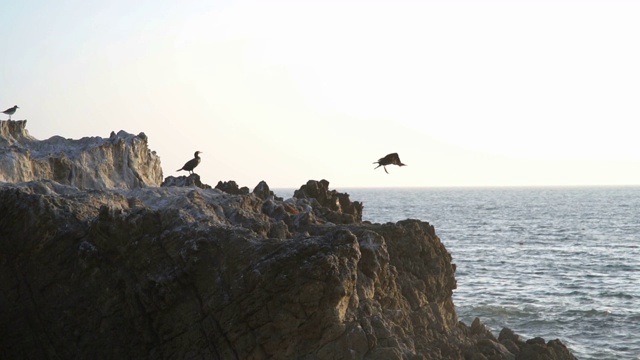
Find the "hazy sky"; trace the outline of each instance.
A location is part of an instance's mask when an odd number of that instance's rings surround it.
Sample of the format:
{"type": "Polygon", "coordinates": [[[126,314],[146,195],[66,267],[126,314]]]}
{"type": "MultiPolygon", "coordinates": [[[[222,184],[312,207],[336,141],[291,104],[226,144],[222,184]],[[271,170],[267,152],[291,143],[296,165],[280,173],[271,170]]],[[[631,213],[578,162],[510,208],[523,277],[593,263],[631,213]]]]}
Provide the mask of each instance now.
{"type": "Polygon", "coordinates": [[[57,135],[75,139],[87,136],[108,137],[111,131],[146,132],[150,148],[160,155],[165,176],[185,174],[175,172],[198,150],[203,152],[201,165],[195,170],[208,185],[230,180],[252,188],[262,179],[272,187],[297,187],[311,179],[328,179],[332,188],[370,186],[640,185],[640,1],[159,1],[77,1],[23,0],[1,2],[0,111],[17,104],[20,108],[13,119],[27,119],[30,134],[41,140],[57,135]],[[390,175],[371,163],[390,152],[398,152],[406,167],[388,167],[390,175]]]}

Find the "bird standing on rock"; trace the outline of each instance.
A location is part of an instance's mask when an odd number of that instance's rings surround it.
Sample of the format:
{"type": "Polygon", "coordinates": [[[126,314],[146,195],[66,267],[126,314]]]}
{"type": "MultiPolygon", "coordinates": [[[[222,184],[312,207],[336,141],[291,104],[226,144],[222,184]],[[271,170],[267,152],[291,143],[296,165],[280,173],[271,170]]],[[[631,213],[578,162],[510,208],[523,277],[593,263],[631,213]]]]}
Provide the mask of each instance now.
{"type": "Polygon", "coordinates": [[[185,163],[183,167],[175,171],[179,171],[183,170],[187,171],[191,174],[193,173],[193,169],[199,164],[201,160],[199,156],[200,152],[201,154],[203,152],[197,151],[194,154],[194,159],[192,159],[185,163]]]}
{"type": "Polygon", "coordinates": [[[9,115],[9,120],[11,120],[11,115],[13,115],[19,107],[16,105],[13,106],[15,107],[12,107],[4,111],[3,110],[3,114],[5,114],[9,115]]]}
{"type": "Polygon", "coordinates": [[[401,162],[398,154],[396,153],[391,153],[382,158],[381,157],[378,161],[374,162],[374,164],[378,163],[379,165],[375,168],[373,169],[376,169],[381,166],[383,166],[384,170],[388,175],[388,172],[386,168],[386,165],[390,165],[407,166],[401,162]]]}

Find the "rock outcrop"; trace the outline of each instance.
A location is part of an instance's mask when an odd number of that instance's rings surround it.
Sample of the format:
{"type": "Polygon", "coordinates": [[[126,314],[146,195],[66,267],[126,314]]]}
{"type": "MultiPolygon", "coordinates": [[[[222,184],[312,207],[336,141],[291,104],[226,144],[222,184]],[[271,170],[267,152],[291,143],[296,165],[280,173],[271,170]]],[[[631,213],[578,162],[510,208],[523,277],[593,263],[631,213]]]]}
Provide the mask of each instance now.
{"type": "Polygon", "coordinates": [[[358,222],[362,221],[363,204],[357,201],[353,202],[349,199],[349,195],[345,193],[340,193],[335,190],[329,191],[328,187],[329,183],[327,180],[316,181],[310,180],[298,190],[294,191],[294,198],[308,199],[318,203],[317,208],[325,209],[320,214],[321,218],[325,218],[329,221],[339,224],[358,222]]]}
{"type": "Polygon", "coordinates": [[[236,182],[232,180],[227,182],[219,181],[215,188],[227,193],[231,194],[240,195],[246,195],[250,192],[248,187],[244,187],[240,188],[236,182]]]}
{"type": "Polygon", "coordinates": [[[62,184],[71,185],[83,189],[113,189],[120,188],[129,189],[147,186],[159,186],[162,182],[162,171],[159,157],[147,147],[147,136],[143,133],[134,135],[121,131],[117,133],[112,132],[110,138],[88,137],[77,140],[67,139],[57,136],[41,141],[30,136],[26,128],[26,120],[20,121],[0,121],[0,182],[22,182],[45,179],[50,179],[62,184]]]}
{"type": "Polygon", "coordinates": [[[179,176],[175,177],[173,176],[169,176],[165,178],[161,185],[163,187],[197,187],[203,189],[211,189],[211,186],[202,183],[199,175],[194,173],[187,176],[179,176]]]}
{"type": "Polygon", "coordinates": [[[524,339],[505,328],[497,339],[478,319],[468,326],[458,321],[451,296],[456,286],[454,263],[430,224],[416,219],[384,224],[362,222],[362,203],[350,201],[349,195],[329,189],[329,181],[308,181],[289,199],[278,198],[263,181],[250,192],[230,180],[213,189],[192,175],[165,181],[162,187],[128,187],[88,190],[64,184],[53,179],[0,184],[0,358],[99,358],[313,359],[575,359],[559,340],[524,339]]]}

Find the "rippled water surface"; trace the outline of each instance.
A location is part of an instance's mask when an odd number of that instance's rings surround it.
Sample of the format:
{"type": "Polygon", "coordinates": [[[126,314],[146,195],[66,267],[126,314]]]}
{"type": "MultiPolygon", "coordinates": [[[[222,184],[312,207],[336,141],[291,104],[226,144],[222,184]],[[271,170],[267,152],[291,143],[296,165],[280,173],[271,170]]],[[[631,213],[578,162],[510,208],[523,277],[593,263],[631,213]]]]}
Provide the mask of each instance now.
{"type": "Polygon", "coordinates": [[[640,187],[603,187],[591,188],[372,189],[336,189],[350,194],[351,201],[361,201],[364,205],[363,220],[380,223],[393,222],[410,218],[426,221],[435,226],[436,232],[452,255],[457,267],[456,275],[458,287],[454,292],[454,299],[460,319],[468,324],[477,316],[497,334],[505,326],[528,338],[540,336],[548,340],[560,338],[579,359],[640,359],[640,187]]]}

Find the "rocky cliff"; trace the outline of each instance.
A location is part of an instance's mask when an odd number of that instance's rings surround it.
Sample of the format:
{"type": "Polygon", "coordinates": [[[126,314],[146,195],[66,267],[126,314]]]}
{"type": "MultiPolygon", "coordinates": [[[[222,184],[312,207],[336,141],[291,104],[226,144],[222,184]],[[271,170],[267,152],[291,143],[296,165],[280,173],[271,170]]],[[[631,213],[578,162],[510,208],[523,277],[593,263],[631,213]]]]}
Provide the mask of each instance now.
{"type": "Polygon", "coordinates": [[[308,181],[289,200],[276,197],[264,181],[251,191],[232,182],[221,182],[214,188],[201,183],[197,175],[165,180],[165,186],[107,188],[99,184],[99,190],[88,190],[49,179],[0,184],[0,358],[17,358],[266,359],[575,359],[559,340],[524,339],[505,328],[497,338],[477,320],[469,326],[458,321],[451,295],[456,286],[454,263],[430,224],[415,219],[379,225],[361,221],[364,205],[330,188],[327,181],[308,181]]]}
{"type": "Polygon", "coordinates": [[[159,186],[162,182],[162,171],[159,157],[147,148],[147,136],[143,133],[134,135],[121,131],[117,133],[112,132],[110,138],[88,137],[77,140],[67,139],[57,136],[41,141],[31,137],[26,129],[26,120],[20,121],[0,121],[0,182],[21,182],[45,179],[50,179],[62,184],[71,185],[83,189],[106,189],[123,188],[128,189],[147,186],[159,186]]]}

